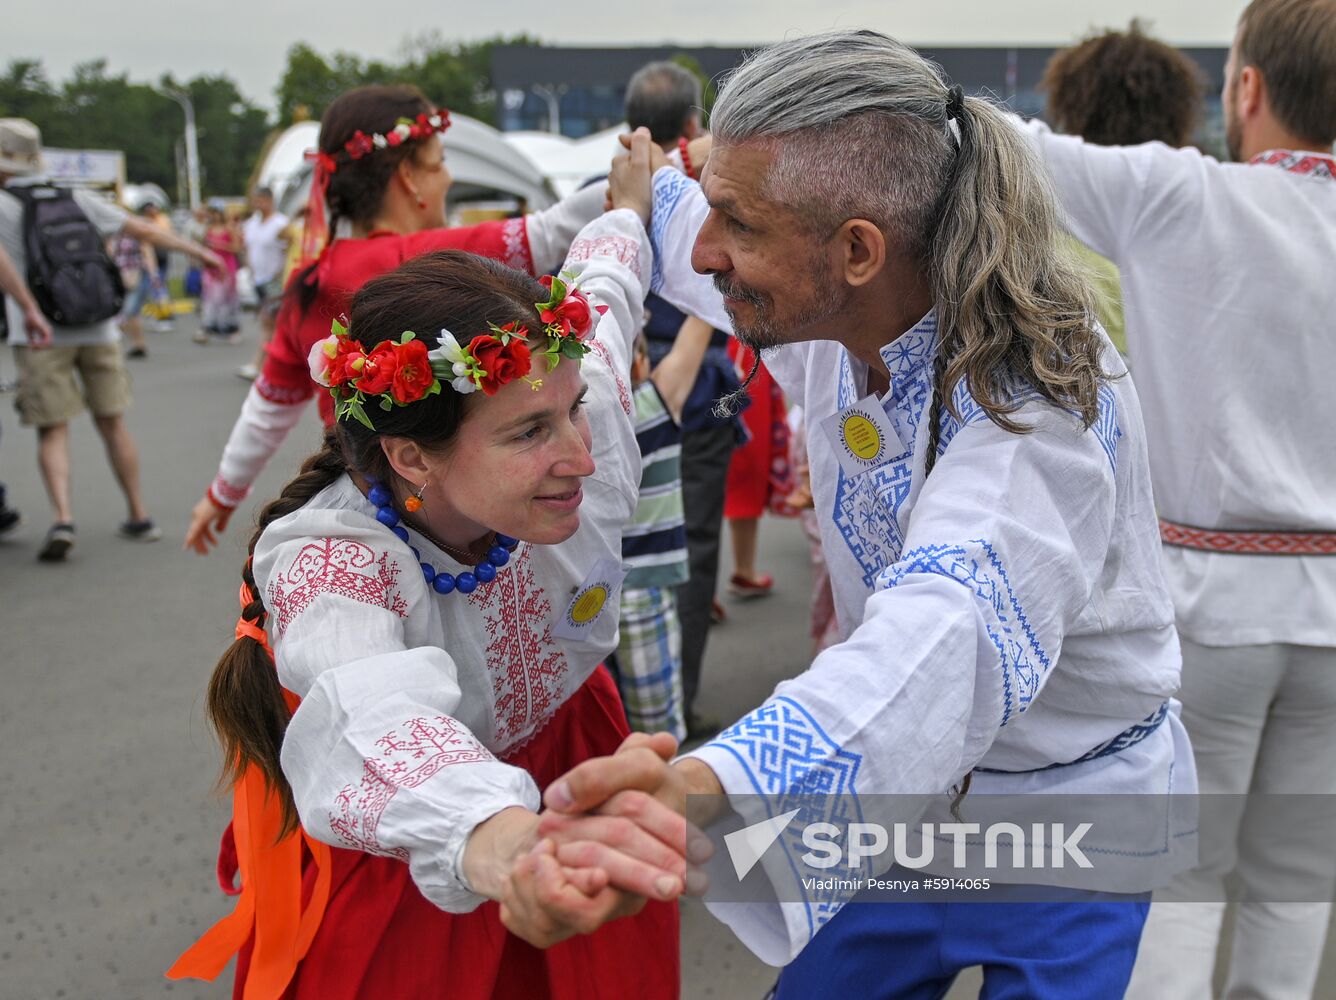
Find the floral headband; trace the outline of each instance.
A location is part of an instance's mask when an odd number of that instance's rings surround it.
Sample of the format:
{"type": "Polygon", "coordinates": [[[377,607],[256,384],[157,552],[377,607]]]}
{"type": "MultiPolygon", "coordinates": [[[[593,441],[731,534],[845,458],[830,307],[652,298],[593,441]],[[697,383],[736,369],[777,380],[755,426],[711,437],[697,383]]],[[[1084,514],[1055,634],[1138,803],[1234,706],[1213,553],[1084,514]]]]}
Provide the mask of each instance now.
{"type": "MultiPolygon", "coordinates": [[[[340,161],[333,155],[318,149],[305,152],[305,158],[314,162],[312,185],[307,205],[307,215],[302,244],[302,268],[316,259],[328,241],[328,229],[325,217],[325,204],[331,176],[339,169],[340,161]]],[[[414,118],[400,117],[393,128],[384,134],[374,133],[369,135],[358,129],[344,145],[344,151],[353,162],[376,150],[397,147],[408,141],[423,138],[437,132],[444,133],[451,125],[448,109],[438,108],[430,113],[420,113],[414,118]]],[[[307,278],[308,284],[314,279],[314,274],[307,278]]]]}
{"type": "MultiPolygon", "coordinates": [[[[468,394],[480,390],[492,396],[504,385],[517,379],[528,382],[536,392],[543,380],[528,378],[532,363],[529,328],[515,321],[502,326],[490,323],[488,332],[476,335],[465,346],[447,329],[440,330],[436,348],[431,350],[411,331],[405,331],[397,341],[384,340],[368,351],[349,335],[345,324],[335,319],[330,336],[314,344],[308,359],[313,380],[328,388],[335,401],[336,419],[353,419],[375,430],[364,406],[374,398],[385,411],[440,393],[443,381],[457,392],[468,394]]],[[[579,362],[590,349],[588,342],[594,325],[592,308],[583,293],[568,283],[570,276],[541,279],[550,292],[547,302],[535,303],[545,344],[539,355],[547,358],[550,372],[563,357],[579,362]]]]}

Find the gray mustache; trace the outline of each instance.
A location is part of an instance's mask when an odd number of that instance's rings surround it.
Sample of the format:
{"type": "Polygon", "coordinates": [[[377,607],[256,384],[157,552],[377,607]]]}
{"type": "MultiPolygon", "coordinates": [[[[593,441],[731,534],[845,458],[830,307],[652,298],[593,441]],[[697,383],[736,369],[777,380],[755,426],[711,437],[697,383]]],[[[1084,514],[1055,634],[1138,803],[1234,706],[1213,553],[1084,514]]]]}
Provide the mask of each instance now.
{"type": "Polygon", "coordinates": [[[753,305],[758,306],[763,304],[761,296],[754,291],[729,282],[720,275],[714,275],[713,280],[716,289],[721,295],[746,302],[753,305]]]}

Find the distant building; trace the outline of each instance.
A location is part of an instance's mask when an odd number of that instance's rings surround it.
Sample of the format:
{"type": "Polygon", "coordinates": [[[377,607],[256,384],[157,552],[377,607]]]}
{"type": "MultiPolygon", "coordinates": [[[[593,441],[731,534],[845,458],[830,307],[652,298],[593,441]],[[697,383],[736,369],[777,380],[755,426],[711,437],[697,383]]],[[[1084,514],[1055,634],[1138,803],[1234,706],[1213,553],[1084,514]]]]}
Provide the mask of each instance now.
{"type": "MultiPolygon", "coordinates": [[[[695,61],[706,75],[716,81],[739,63],[752,48],[687,47],[587,48],[498,46],[492,50],[492,77],[497,93],[497,120],[502,131],[530,130],[549,131],[555,117],[561,134],[578,139],[622,122],[625,83],[636,70],[648,62],[684,55],[695,61]]],[[[988,92],[1028,117],[1042,113],[1043,99],[1036,89],[1044,69],[1057,46],[1015,47],[920,47],[923,54],[939,63],[951,79],[970,93],[988,92]]],[[[1182,48],[1203,70],[1208,81],[1205,116],[1197,141],[1211,153],[1223,151],[1223,125],[1220,98],[1227,46],[1182,48]]]]}

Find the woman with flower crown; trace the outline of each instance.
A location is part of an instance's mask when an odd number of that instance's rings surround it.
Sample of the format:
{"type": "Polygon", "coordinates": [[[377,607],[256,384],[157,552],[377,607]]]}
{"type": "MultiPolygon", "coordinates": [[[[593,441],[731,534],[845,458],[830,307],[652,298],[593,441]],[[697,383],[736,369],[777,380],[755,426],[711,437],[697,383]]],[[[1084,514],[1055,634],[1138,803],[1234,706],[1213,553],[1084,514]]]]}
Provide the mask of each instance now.
{"type": "Polygon", "coordinates": [[[561,849],[537,835],[541,789],[581,760],[647,744],[666,759],[676,747],[670,735],[628,737],[616,688],[599,663],[616,642],[621,529],[635,510],[640,469],[626,384],[649,271],[650,141],[644,129],[610,176],[613,211],[586,226],[572,244],[563,277],[541,282],[486,258],[454,251],[421,256],[366,284],[352,301],[349,320],[312,348],[308,370],[329,392],[337,417],[323,448],[264,510],[245,566],[237,638],[215,670],[207,700],[234,785],[234,820],[219,863],[225,890],[240,894],[236,908],[185,954],[168,975],[214,978],[237,953],[237,998],[576,998],[677,997],[679,980],[676,899],[683,889],[683,822],[646,797],[637,824],[613,816],[586,817],[564,831],[561,849]]]}
{"type": "MultiPolygon", "coordinates": [[[[581,191],[546,210],[521,217],[460,228],[445,228],[445,199],[451,180],[439,134],[449,128],[449,113],[434,108],[416,87],[372,85],[349,90],[331,102],[322,117],[318,151],[309,154],[315,165],[302,248],[305,265],[290,281],[262,371],[253,384],[226,445],[215,478],[193,510],[184,544],[205,555],[266,463],[298,420],[317,388],[308,375],[306,361],[311,346],[329,333],[330,320],[347,311],[352,295],[368,280],[419,254],[453,247],[488,256],[531,274],[544,274],[560,264],[572,237],[604,208],[602,185],[581,191]]],[[[319,395],[322,417],[328,426],[334,418],[328,395],[319,395]]]]}

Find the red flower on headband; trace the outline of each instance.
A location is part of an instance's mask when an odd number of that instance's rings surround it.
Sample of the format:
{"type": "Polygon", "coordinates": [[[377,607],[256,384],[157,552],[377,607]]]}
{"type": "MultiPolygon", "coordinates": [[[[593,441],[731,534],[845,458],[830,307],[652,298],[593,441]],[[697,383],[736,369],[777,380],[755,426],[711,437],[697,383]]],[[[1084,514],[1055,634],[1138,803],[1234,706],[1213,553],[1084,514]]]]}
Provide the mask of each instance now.
{"type": "Polygon", "coordinates": [[[531,354],[526,342],[517,337],[504,344],[492,334],[483,334],[473,338],[466,351],[476,361],[479,368],[485,373],[480,386],[486,395],[494,395],[504,384],[527,375],[531,367],[531,354]]]}
{"type": "Polygon", "coordinates": [[[393,397],[398,403],[409,403],[423,398],[437,378],[431,367],[427,346],[420,340],[415,339],[400,345],[394,345],[396,367],[390,389],[393,397]]]}
{"type": "Polygon", "coordinates": [[[372,139],[359,129],[349,141],[345,143],[345,148],[351,158],[355,160],[370,153],[374,148],[372,139]]]}
{"type": "MultiPolygon", "coordinates": [[[[569,289],[560,302],[553,303],[550,298],[548,303],[540,304],[540,318],[545,326],[556,326],[560,328],[560,336],[566,336],[573,332],[577,339],[584,339],[592,329],[592,313],[587,298],[577,289],[569,289]]],[[[553,287],[553,278],[549,275],[545,275],[539,280],[550,292],[553,287]]]]}
{"type": "Polygon", "coordinates": [[[356,386],[364,395],[373,396],[383,394],[391,388],[397,366],[396,344],[391,341],[382,341],[366,357],[361,376],[356,386]]]}
{"type": "Polygon", "coordinates": [[[344,385],[360,377],[362,365],[356,363],[364,358],[361,344],[349,338],[340,338],[337,343],[335,356],[328,361],[325,372],[326,381],[331,387],[344,385]]]}

